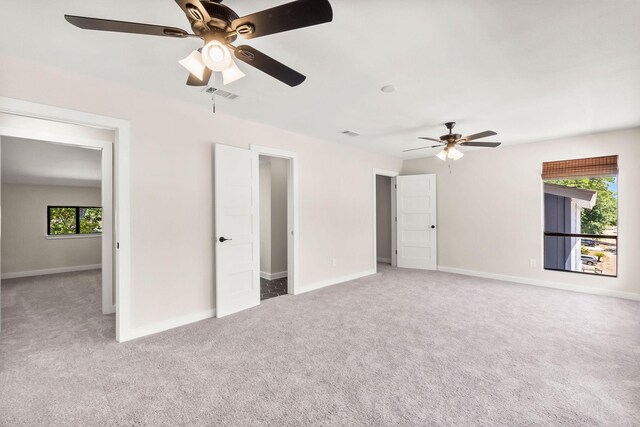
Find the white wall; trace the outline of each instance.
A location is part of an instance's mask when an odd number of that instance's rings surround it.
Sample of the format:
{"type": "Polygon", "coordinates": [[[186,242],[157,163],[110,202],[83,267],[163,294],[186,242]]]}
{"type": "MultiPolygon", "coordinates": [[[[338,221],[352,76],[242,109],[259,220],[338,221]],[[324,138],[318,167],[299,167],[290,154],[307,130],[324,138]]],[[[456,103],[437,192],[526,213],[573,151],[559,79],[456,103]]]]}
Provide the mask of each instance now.
{"type": "Polygon", "coordinates": [[[1,189],[2,223],[1,227],[2,239],[2,249],[1,262],[3,275],[14,273],[25,273],[42,270],[101,265],[101,239],[97,237],[54,239],[47,239],[47,205],[90,206],[101,206],[101,188],[11,184],[3,182],[1,189]]]}
{"type": "Polygon", "coordinates": [[[391,239],[391,228],[392,224],[391,217],[391,178],[387,176],[376,175],[376,214],[377,254],[378,260],[384,259],[386,263],[392,258],[391,249],[392,244],[391,239]]]}
{"type": "Polygon", "coordinates": [[[640,166],[640,128],[636,128],[533,143],[467,152],[461,160],[449,164],[434,157],[404,161],[403,174],[437,173],[438,233],[438,266],[530,279],[584,289],[590,288],[603,293],[618,292],[640,294],[640,283],[637,262],[640,257],[640,166]],[[543,195],[541,175],[542,162],[609,155],[619,154],[619,236],[618,277],[614,278],[543,270],[542,265],[542,249],[543,195]],[[530,267],[530,260],[535,260],[536,267],[530,267]]]}
{"type": "MultiPolygon", "coordinates": [[[[373,169],[400,170],[400,160],[312,138],[226,115],[222,103],[214,116],[209,107],[187,104],[98,79],[12,57],[2,56],[0,60],[0,95],[129,120],[131,124],[131,177],[132,279],[129,316],[133,327],[132,336],[160,330],[211,311],[215,305],[213,266],[213,183],[212,154],[214,142],[246,148],[252,143],[297,152],[299,165],[300,228],[298,232],[300,247],[300,291],[347,276],[372,272],[373,224],[371,175],[373,169]]],[[[263,102],[268,109],[268,100],[253,99],[248,95],[233,102],[263,102]]],[[[283,86],[282,91],[305,90],[303,86],[293,89],[283,86]]],[[[184,85],[181,80],[166,83],[184,85]]]]}

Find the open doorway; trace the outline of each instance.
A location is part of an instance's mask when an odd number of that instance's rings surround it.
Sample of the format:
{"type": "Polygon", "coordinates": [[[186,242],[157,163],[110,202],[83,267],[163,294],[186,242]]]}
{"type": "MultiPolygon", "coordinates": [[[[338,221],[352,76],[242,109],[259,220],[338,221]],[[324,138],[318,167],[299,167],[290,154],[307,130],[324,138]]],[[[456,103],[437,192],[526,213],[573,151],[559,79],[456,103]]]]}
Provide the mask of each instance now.
{"type": "Polygon", "coordinates": [[[398,172],[378,169],[373,169],[373,176],[373,265],[376,272],[378,271],[378,263],[385,264],[395,267],[397,265],[396,236],[396,193],[395,189],[398,172]]]}
{"type": "Polygon", "coordinates": [[[285,158],[259,155],[259,181],[260,231],[260,301],[289,293],[288,236],[288,216],[289,208],[288,204],[290,160],[285,158]]]}
{"type": "MultiPolygon", "coordinates": [[[[0,141],[1,163],[2,248],[1,252],[3,307],[11,312],[5,327],[27,334],[34,333],[39,336],[48,331],[50,335],[63,334],[70,320],[79,325],[85,325],[97,335],[110,330],[115,336],[115,315],[104,316],[113,313],[113,296],[109,294],[103,302],[102,250],[103,228],[102,184],[102,149],[94,147],[85,147],[17,137],[3,136],[0,141]],[[20,300],[19,307],[13,304],[20,300]]],[[[112,284],[106,283],[106,290],[113,292],[112,284]]]]}
{"type": "Polygon", "coordinates": [[[392,217],[392,177],[380,175],[376,175],[376,236],[377,262],[392,265],[392,228],[393,224],[392,217]]]}
{"type": "MultiPolygon", "coordinates": [[[[115,265],[113,246],[113,146],[116,136],[114,130],[59,122],[23,115],[0,112],[0,151],[2,159],[0,174],[2,217],[2,245],[0,253],[2,285],[0,289],[0,314],[13,313],[10,317],[2,316],[2,331],[44,335],[48,329],[51,337],[68,333],[70,320],[76,327],[87,326],[86,332],[118,338],[116,307],[115,265]],[[38,315],[37,310],[44,310],[45,315],[38,315]],[[45,324],[38,323],[45,318],[45,324]]],[[[28,341],[37,342],[41,339],[25,336],[28,341]]],[[[35,107],[30,104],[22,107],[35,107]]]]}

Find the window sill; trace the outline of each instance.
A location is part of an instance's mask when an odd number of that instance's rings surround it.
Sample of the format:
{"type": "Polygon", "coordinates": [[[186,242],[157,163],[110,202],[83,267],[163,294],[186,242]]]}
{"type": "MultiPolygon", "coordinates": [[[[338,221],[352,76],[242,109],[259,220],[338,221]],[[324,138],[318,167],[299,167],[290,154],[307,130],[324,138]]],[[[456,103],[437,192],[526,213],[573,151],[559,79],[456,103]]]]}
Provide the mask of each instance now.
{"type": "Polygon", "coordinates": [[[98,233],[94,234],[80,234],[58,235],[47,235],[44,237],[48,240],[56,240],[73,239],[94,238],[98,238],[102,236],[102,234],[98,233]]]}

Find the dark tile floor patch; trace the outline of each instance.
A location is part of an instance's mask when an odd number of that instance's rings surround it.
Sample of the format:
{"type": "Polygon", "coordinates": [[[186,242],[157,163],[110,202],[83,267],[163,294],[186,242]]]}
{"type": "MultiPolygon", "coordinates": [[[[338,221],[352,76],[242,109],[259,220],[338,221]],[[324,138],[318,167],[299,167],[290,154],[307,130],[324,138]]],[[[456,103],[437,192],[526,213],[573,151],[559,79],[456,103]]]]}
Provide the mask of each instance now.
{"type": "Polygon", "coordinates": [[[285,277],[280,279],[268,280],[260,277],[261,296],[261,300],[264,300],[282,295],[287,294],[287,278],[285,277]]]}

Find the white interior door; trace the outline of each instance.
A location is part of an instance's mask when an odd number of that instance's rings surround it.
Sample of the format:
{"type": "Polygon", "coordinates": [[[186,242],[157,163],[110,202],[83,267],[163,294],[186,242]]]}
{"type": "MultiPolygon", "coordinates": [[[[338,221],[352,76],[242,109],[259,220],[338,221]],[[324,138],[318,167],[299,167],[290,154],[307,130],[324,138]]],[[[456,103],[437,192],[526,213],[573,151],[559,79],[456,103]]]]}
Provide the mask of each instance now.
{"type": "Polygon", "coordinates": [[[396,177],[397,231],[397,267],[427,269],[437,270],[436,190],[436,174],[431,174],[420,175],[400,176],[396,177]]]}
{"type": "Polygon", "coordinates": [[[221,317],[258,305],[260,301],[260,290],[259,273],[260,269],[259,240],[259,205],[258,152],[216,144],[214,165],[215,171],[215,200],[216,316],[221,317]]]}

